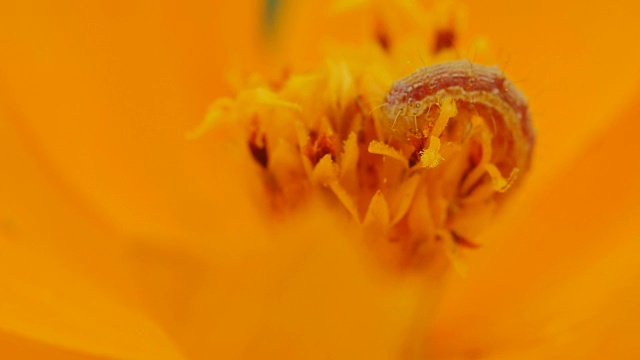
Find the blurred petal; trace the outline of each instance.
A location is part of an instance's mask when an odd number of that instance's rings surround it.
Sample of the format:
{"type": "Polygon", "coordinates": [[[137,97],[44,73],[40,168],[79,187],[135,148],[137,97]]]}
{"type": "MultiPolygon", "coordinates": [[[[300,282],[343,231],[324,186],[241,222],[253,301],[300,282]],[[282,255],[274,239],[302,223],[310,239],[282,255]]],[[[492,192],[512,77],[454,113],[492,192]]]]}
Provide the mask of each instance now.
{"type": "Polygon", "coordinates": [[[2,247],[2,273],[0,273],[0,284],[5,293],[0,301],[0,326],[5,332],[51,344],[55,347],[68,348],[96,355],[119,358],[181,359],[182,357],[158,326],[148,319],[138,309],[124,305],[106,291],[68,270],[65,264],[35,254],[38,250],[22,245],[11,246],[5,243],[2,247]]]}
{"type": "Polygon", "coordinates": [[[3,332],[0,332],[0,346],[3,356],[14,359],[49,359],[56,360],[60,359],[67,360],[87,360],[100,359],[100,357],[95,357],[91,355],[49,345],[3,332]]]}
{"type": "MultiPolygon", "coordinates": [[[[157,325],[139,311],[128,265],[122,258],[126,249],[122,240],[92,212],[78,196],[37,160],[37,149],[25,146],[3,111],[0,115],[0,166],[3,174],[0,192],[0,286],[4,291],[0,299],[0,328],[7,336],[41,341],[54,347],[67,348],[96,355],[126,358],[146,357],[171,359],[180,358],[179,354],[157,325]]],[[[20,351],[23,341],[7,340],[7,345],[20,351]]]]}
{"type": "Polygon", "coordinates": [[[0,7],[0,78],[3,95],[1,101],[10,105],[20,118],[12,119],[27,141],[41,148],[41,154],[67,186],[74,189],[111,225],[136,233],[158,233],[175,232],[183,219],[200,212],[197,196],[188,186],[195,174],[215,179],[215,171],[206,161],[206,153],[193,152],[182,135],[201,120],[211,99],[229,89],[224,80],[226,70],[243,58],[253,59],[258,26],[258,3],[253,1],[177,3],[172,1],[73,1],[65,3],[46,1],[4,2],[0,7]]]}

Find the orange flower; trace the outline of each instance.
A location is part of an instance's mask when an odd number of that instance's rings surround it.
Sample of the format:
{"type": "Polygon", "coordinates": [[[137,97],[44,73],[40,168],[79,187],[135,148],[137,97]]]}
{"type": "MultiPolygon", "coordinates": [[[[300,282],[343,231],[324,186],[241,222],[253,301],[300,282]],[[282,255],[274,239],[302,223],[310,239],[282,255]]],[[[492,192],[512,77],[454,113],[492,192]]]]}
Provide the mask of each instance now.
{"type": "MultiPolygon", "coordinates": [[[[158,359],[207,358],[398,358],[410,352],[436,358],[631,358],[640,351],[635,344],[638,267],[633,264],[639,201],[634,135],[640,52],[629,43],[637,29],[634,4],[594,4],[467,2],[468,27],[464,29],[465,17],[449,18],[447,6],[439,7],[421,29],[410,0],[394,4],[345,1],[332,7],[321,1],[305,3],[286,2],[268,43],[262,38],[262,6],[252,1],[175,3],[169,2],[100,2],[76,5],[42,0],[37,4],[3,4],[0,10],[0,135],[2,180],[0,194],[0,350],[8,358],[133,358],[158,359]],[[197,126],[208,103],[262,79],[244,81],[242,74],[250,70],[278,80],[277,64],[288,63],[291,74],[310,73],[324,61],[323,39],[335,39],[352,49],[371,38],[372,28],[393,38],[411,31],[431,31],[433,26],[447,28],[452,20],[459,33],[458,44],[477,44],[471,49],[459,49],[460,55],[487,63],[484,40],[471,37],[483,33],[497,52],[497,61],[529,98],[539,135],[532,171],[494,225],[483,230],[481,249],[467,253],[468,276],[415,273],[397,273],[380,266],[355,240],[359,234],[335,208],[320,202],[274,222],[256,201],[263,193],[263,178],[240,175],[255,174],[255,162],[238,161],[247,151],[226,141],[241,136],[232,125],[206,134],[194,141],[184,141],[184,132],[197,126]]],[[[422,64],[420,49],[409,42],[405,75],[422,64]]]]}

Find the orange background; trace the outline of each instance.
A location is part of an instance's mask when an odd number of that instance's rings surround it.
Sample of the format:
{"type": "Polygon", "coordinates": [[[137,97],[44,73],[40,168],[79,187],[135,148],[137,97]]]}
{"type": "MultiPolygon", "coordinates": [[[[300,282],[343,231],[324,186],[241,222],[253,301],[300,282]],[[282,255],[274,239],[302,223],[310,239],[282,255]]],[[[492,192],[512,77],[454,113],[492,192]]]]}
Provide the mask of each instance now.
{"type": "MultiPolygon", "coordinates": [[[[227,242],[260,236],[250,230],[229,230],[232,226],[242,227],[248,196],[219,178],[219,171],[233,171],[232,164],[218,164],[211,142],[186,142],[182,134],[199,123],[212,100],[233,90],[227,80],[229,68],[267,70],[269,62],[261,25],[263,3],[251,1],[4,1],[0,6],[0,290],[0,353],[21,358],[207,358],[211,354],[239,356],[254,317],[267,311],[289,316],[285,310],[260,306],[262,290],[281,279],[286,270],[281,264],[296,256],[296,247],[247,249],[227,242]],[[209,258],[225,253],[222,269],[232,270],[225,279],[217,279],[209,258]],[[236,283],[250,287],[221,300],[215,295],[224,289],[235,289],[236,283]],[[236,345],[221,349],[211,339],[236,345]],[[228,314],[248,309],[236,319],[228,314]]],[[[505,65],[507,73],[529,97],[539,135],[534,168],[526,186],[499,224],[490,230],[491,243],[469,257],[469,277],[451,279],[425,340],[435,358],[629,358],[640,353],[637,340],[640,268],[633,255],[640,249],[640,170],[637,165],[640,104],[640,49],[637,45],[639,7],[634,1],[603,2],[470,0],[462,2],[470,17],[463,39],[482,33],[505,65]]],[[[310,303],[285,323],[307,334],[289,353],[292,358],[323,346],[343,351],[344,359],[356,354],[371,358],[384,353],[384,340],[395,341],[395,332],[374,334],[355,327],[345,337],[324,335],[349,320],[381,315],[380,325],[388,323],[384,299],[355,312],[373,296],[385,298],[388,285],[374,284],[351,263],[350,253],[336,260],[331,243],[317,258],[338,263],[337,269],[325,271],[320,259],[306,270],[319,287],[301,287],[292,295],[310,303]],[[358,289],[326,310],[336,318],[308,317],[315,311],[314,298],[335,290],[334,276],[354,271],[345,278],[358,289]],[[368,346],[379,336],[380,348],[368,346]]],[[[367,20],[356,13],[341,18],[329,14],[324,1],[290,2],[281,15],[279,55],[301,65],[321,61],[317,44],[327,36],[353,43],[367,35],[367,20]]],[[[263,343],[289,344],[287,330],[275,329],[260,335],[263,343]]],[[[389,301],[396,304],[402,296],[394,293],[389,301]]]]}

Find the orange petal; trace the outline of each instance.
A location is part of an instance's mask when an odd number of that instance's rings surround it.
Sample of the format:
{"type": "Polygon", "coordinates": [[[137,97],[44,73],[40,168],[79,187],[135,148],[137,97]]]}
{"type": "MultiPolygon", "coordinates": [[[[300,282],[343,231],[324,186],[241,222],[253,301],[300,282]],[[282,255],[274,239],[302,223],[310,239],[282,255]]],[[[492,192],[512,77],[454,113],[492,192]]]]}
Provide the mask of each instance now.
{"type": "Polygon", "coordinates": [[[3,356],[14,359],[41,359],[64,360],[97,360],[101,357],[74,351],[64,348],[49,345],[11,334],[0,332],[0,346],[3,356]]]}
{"type": "Polygon", "coordinates": [[[214,180],[215,172],[208,164],[205,151],[198,152],[198,146],[187,143],[182,135],[201,121],[212,98],[230,90],[225,80],[228,68],[238,65],[237,59],[254,59],[259,26],[258,3],[253,1],[177,3],[170,1],[101,1],[84,4],[42,0],[36,4],[17,2],[0,6],[0,73],[1,77],[0,104],[12,108],[9,117],[29,144],[39,148],[39,157],[71,188],[84,198],[113,226],[139,233],[166,233],[182,226],[181,221],[200,211],[192,206],[198,203],[198,197],[190,192],[194,175],[214,180]]]}
{"type": "Polygon", "coordinates": [[[4,111],[0,116],[0,166],[3,170],[0,187],[0,287],[4,289],[0,301],[0,327],[7,335],[17,339],[7,339],[7,351],[23,352],[20,337],[49,344],[54,348],[71,349],[89,354],[122,358],[158,357],[170,359],[181,358],[180,354],[159,326],[139,311],[139,302],[127,259],[128,247],[118,233],[86,204],[83,198],[73,191],[45,165],[35,160],[37,149],[26,149],[14,127],[7,122],[4,111]]]}

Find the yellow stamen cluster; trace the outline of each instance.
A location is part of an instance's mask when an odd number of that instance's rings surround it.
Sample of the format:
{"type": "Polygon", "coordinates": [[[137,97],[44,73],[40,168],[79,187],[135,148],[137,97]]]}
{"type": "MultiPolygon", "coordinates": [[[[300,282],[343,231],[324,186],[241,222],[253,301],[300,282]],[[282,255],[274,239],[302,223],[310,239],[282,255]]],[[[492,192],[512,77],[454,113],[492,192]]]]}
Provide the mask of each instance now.
{"type": "Polygon", "coordinates": [[[419,118],[404,114],[390,119],[380,108],[386,106],[385,97],[398,73],[395,65],[400,59],[385,47],[373,42],[364,46],[358,54],[330,60],[317,71],[292,75],[276,86],[266,82],[258,83],[240,91],[235,99],[222,99],[214,103],[205,122],[190,135],[197,136],[224,120],[242,129],[247,146],[246,157],[255,161],[255,169],[264,179],[265,191],[273,200],[273,214],[287,214],[319,197],[333,205],[362,230],[363,239],[388,263],[401,268],[421,266],[436,254],[444,253],[458,266],[458,247],[474,247],[472,240],[502,200],[502,194],[513,182],[523,162],[512,157],[527,156],[513,150],[523,136],[511,134],[509,124],[495,120],[491,111],[461,103],[450,97],[444,97],[419,118]]]}

